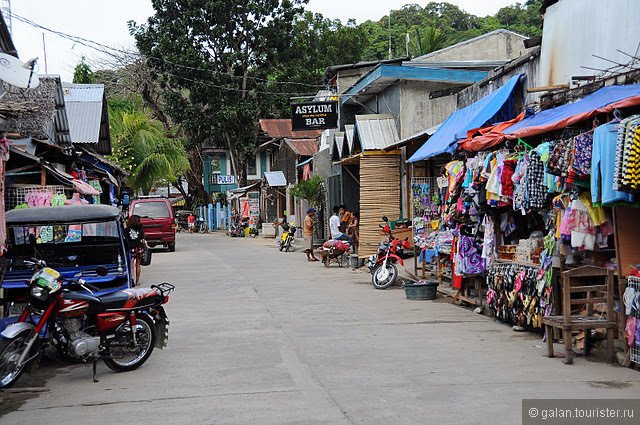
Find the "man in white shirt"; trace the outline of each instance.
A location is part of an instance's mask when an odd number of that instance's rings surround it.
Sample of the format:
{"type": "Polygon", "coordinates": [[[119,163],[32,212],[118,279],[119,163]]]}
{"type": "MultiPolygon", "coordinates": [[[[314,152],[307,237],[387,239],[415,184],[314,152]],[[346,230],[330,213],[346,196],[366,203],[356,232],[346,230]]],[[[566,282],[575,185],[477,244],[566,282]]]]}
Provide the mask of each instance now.
{"type": "Polygon", "coordinates": [[[343,233],[339,231],[340,221],[340,217],[338,216],[339,208],[338,206],[334,206],[333,209],[333,215],[331,216],[329,221],[331,236],[332,239],[336,239],[343,235],[343,233]]]}

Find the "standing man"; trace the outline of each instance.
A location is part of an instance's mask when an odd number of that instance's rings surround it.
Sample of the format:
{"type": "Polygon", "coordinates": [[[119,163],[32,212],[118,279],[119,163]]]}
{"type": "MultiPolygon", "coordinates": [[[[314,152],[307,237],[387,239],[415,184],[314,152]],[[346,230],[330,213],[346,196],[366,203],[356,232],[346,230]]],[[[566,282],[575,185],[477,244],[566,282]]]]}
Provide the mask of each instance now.
{"type": "Polygon", "coordinates": [[[352,214],[347,210],[345,205],[343,204],[344,205],[340,205],[339,209],[340,225],[341,230],[345,233],[349,233],[348,232],[347,230],[352,221],[352,214]]]}
{"type": "Polygon", "coordinates": [[[303,223],[303,228],[305,247],[305,252],[307,255],[308,261],[318,261],[314,254],[313,249],[313,235],[314,227],[317,222],[312,219],[316,211],[312,206],[308,210],[303,223]]]}
{"type": "Polygon", "coordinates": [[[193,233],[194,232],[195,222],[195,217],[192,212],[188,217],[188,223],[189,233],[193,233]]]}

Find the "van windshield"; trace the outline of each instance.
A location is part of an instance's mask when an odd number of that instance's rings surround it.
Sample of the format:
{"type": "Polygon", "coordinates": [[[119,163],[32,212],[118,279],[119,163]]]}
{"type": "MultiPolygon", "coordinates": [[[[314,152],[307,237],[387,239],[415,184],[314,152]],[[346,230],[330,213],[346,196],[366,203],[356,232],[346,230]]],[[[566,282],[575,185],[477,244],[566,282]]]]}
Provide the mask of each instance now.
{"type": "Polygon", "coordinates": [[[139,202],[135,203],[133,207],[132,214],[137,215],[142,218],[170,218],[170,212],[168,207],[165,202],[159,202],[139,202]]]}

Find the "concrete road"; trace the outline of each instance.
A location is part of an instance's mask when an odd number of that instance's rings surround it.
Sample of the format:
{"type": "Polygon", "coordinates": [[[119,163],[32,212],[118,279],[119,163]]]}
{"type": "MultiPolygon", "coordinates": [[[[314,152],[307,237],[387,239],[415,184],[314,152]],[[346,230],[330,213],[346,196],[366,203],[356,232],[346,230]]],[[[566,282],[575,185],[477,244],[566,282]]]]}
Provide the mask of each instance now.
{"type": "Polygon", "coordinates": [[[0,423],[25,425],[82,423],[87,424],[152,423],[195,424],[520,424],[522,398],[639,398],[640,374],[632,370],[580,358],[571,367],[544,356],[544,345],[536,334],[512,332],[511,328],[443,301],[407,301],[401,289],[373,290],[368,273],[307,262],[301,252],[281,253],[273,246],[273,240],[229,238],[221,234],[207,235],[180,235],[175,253],[155,252],[152,266],[143,269],[143,284],[169,280],[178,287],[166,309],[171,320],[169,348],[155,351],[149,361],[137,371],[115,374],[100,364],[100,383],[92,383],[89,365],[69,366],[48,383],[50,391],[28,401],[22,408],[1,418],[0,423]]]}

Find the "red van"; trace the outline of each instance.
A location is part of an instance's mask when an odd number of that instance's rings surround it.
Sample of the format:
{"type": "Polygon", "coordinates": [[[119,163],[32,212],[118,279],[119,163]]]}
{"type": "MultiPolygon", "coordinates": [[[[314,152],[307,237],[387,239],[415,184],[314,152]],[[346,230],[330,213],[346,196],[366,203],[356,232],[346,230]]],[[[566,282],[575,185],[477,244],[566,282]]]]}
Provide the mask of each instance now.
{"type": "Polygon", "coordinates": [[[175,225],[174,216],[169,201],[164,198],[149,198],[145,199],[136,199],[131,202],[130,210],[130,215],[138,215],[141,219],[146,237],[146,240],[149,247],[154,247],[157,245],[163,245],[167,247],[171,253],[175,251],[175,225]]]}

